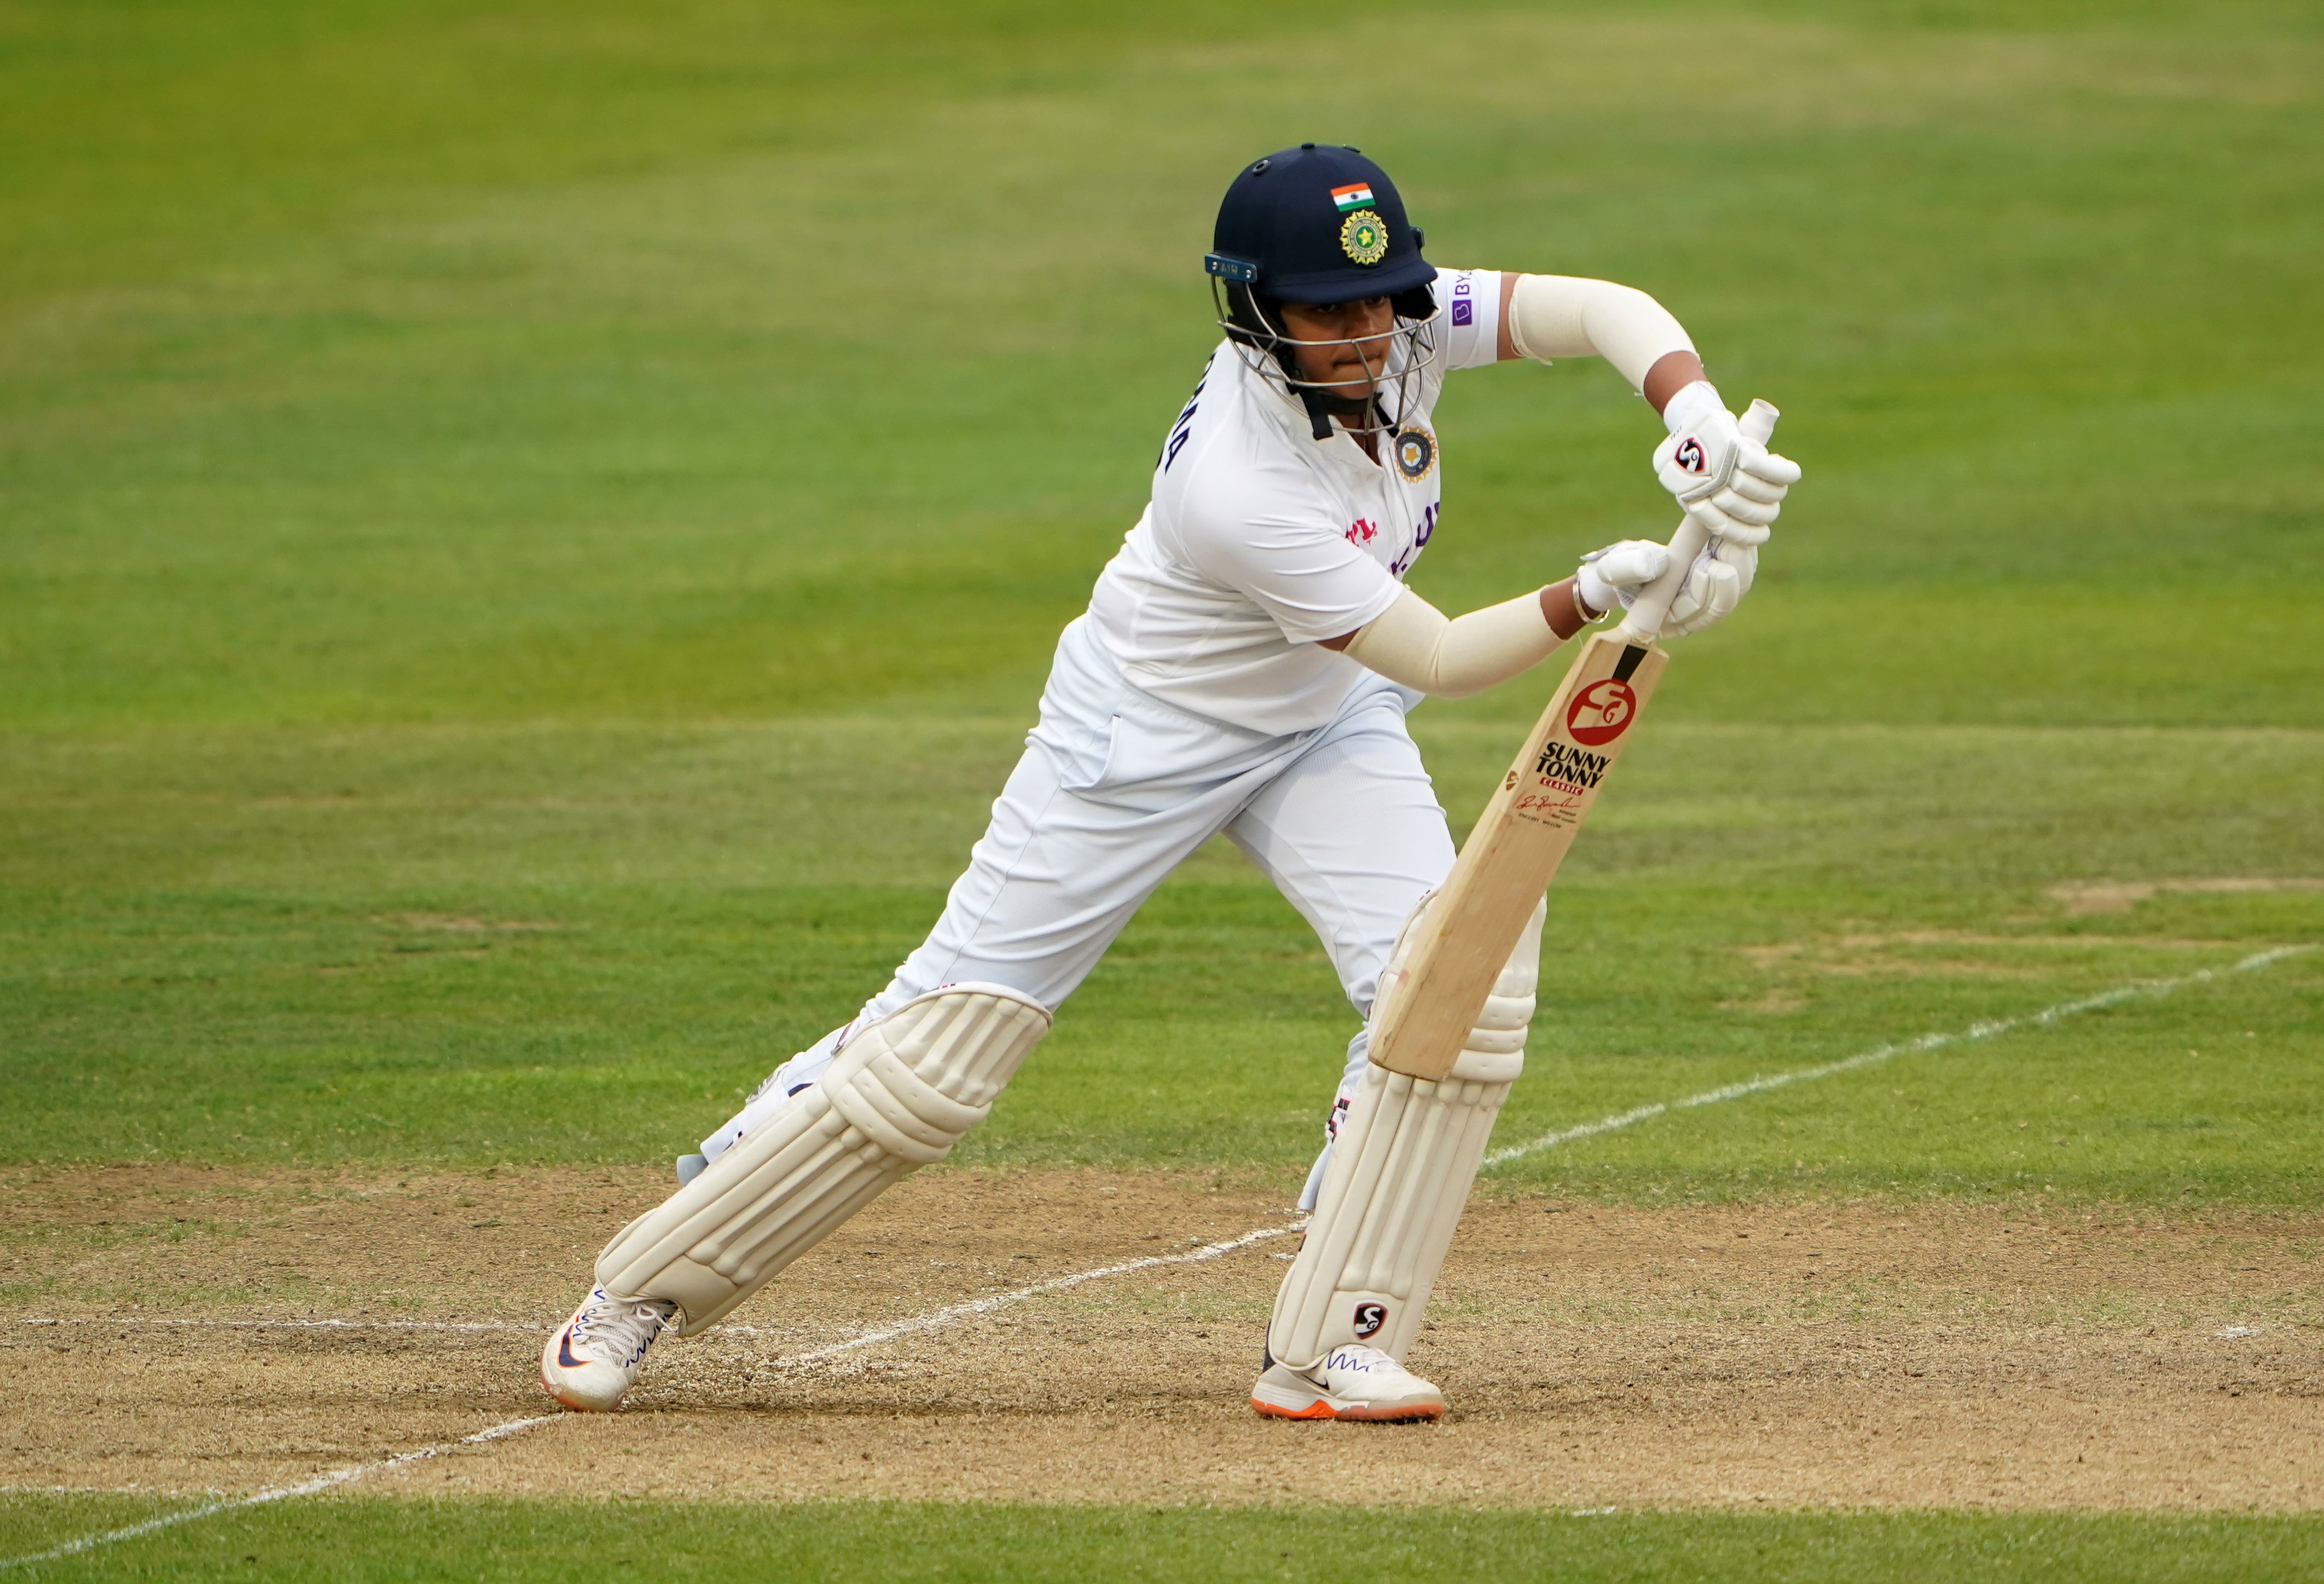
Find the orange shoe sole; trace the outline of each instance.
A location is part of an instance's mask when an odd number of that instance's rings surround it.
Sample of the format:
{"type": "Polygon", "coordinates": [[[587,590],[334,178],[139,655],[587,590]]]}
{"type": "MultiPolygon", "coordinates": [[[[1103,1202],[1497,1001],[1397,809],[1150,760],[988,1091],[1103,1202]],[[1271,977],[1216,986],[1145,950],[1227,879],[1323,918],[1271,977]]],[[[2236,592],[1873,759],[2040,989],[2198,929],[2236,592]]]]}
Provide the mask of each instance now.
{"type": "Polygon", "coordinates": [[[1320,1398],[1303,1409],[1293,1410],[1253,1397],[1250,1400],[1252,1409],[1263,1416],[1298,1421],[1326,1421],[1389,1422],[1434,1421],[1443,1413],[1442,1406],[1424,1405],[1404,1408],[1334,1410],[1329,1403],[1320,1398]]]}

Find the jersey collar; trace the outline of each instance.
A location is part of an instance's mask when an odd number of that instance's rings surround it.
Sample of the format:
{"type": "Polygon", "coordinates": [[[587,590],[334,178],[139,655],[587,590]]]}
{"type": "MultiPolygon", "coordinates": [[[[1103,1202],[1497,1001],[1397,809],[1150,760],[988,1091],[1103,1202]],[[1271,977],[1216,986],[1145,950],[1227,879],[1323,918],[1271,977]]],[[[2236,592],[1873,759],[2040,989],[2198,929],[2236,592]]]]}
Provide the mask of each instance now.
{"type": "Polygon", "coordinates": [[[1251,368],[1233,342],[1222,340],[1220,356],[1231,361],[1249,392],[1250,403],[1266,415],[1286,444],[1304,456],[1329,460],[1362,478],[1384,472],[1385,467],[1370,458],[1342,427],[1335,423],[1332,439],[1320,442],[1313,437],[1305,406],[1293,396],[1251,368]]]}

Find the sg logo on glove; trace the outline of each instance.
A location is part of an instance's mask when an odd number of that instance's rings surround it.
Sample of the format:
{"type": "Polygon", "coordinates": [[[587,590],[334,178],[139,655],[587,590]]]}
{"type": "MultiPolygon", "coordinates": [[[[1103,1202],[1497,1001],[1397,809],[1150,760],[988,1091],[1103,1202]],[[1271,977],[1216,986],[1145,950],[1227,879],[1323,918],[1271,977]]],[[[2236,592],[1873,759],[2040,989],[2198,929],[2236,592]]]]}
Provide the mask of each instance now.
{"type": "Polygon", "coordinates": [[[1673,459],[1675,465],[1685,472],[1699,475],[1708,473],[1708,461],[1704,448],[1697,438],[1690,435],[1680,441],[1674,454],[1673,459]]]}

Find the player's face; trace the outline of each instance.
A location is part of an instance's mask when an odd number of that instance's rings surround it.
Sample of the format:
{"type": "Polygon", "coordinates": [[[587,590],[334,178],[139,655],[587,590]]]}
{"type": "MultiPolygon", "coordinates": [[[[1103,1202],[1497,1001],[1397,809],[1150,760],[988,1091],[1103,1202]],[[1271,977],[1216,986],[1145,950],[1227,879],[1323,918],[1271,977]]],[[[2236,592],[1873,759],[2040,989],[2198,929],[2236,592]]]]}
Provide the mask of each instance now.
{"type": "Polygon", "coordinates": [[[1283,303],[1280,310],[1286,332],[1295,341],[1325,343],[1296,346],[1293,350],[1303,378],[1352,398],[1362,400],[1385,369],[1394,323],[1393,308],[1385,295],[1332,304],[1283,303]]]}

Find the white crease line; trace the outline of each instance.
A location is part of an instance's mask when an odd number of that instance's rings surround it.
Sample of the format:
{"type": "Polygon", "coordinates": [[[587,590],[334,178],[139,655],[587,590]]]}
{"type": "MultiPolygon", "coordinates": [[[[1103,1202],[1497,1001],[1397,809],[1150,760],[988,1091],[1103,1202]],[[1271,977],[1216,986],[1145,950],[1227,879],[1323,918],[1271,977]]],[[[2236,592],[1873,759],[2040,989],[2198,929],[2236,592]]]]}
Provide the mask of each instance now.
{"type": "Polygon", "coordinates": [[[1901,1055],[1919,1053],[1956,1043],[1986,1040],[2020,1028],[2051,1024],[2064,1018],[2144,997],[2158,997],[2191,985],[2211,981],[2223,973],[2251,972],[2316,949],[2312,944],[2295,944],[2253,954],[2223,969],[2205,969],[2175,978],[2138,982],[2019,1016],[1978,1023],[1957,1033],[1936,1033],[1879,1047],[1837,1061],[1754,1078],[1665,1103],[1655,1102],[1490,1153],[1481,1163],[1487,1168],[1586,1138],[1624,1128],[1676,1109],[1702,1107],[1872,1066],[1901,1055]]]}
{"type": "Polygon", "coordinates": [[[509,1321],[437,1321],[333,1319],[226,1320],[145,1316],[116,1317],[18,1318],[14,1323],[29,1327],[170,1327],[227,1329],[299,1329],[404,1330],[438,1332],[527,1332],[540,1336],[555,1328],[546,1325],[509,1321]]]}
{"type": "MultiPolygon", "coordinates": [[[[797,1367],[1093,1281],[1160,1266],[1204,1262],[1303,1228],[1305,1220],[1259,1230],[1180,1254],[1151,1256],[1076,1274],[967,1301],[863,1333],[822,1349],[775,1361],[781,1367],[797,1367]]],[[[318,1329],[548,1332],[552,1327],[505,1321],[383,1321],[345,1320],[216,1320],[155,1317],[23,1318],[15,1323],[32,1327],[183,1327],[228,1329],[318,1329]]],[[[782,1328],[724,1324],[716,1329],[722,1336],[789,1334],[782,1328]]]]}
{"type": "MultiPolygon", "coordinates": [[[[133,1484],[125,1486],[74,1485],[0,1485],[0,1496],[33,1494],[90,1495],[126,1496],[148,1494],[165,1498],[184,1496],[189,1493],[161,1487],[133,1484]]],[[[222,1496],[226,1494],[215,1487],[203,1493],[215,1496],[222,1496]]]]}
{"type": "Polygon", "coordinates": [[[776,1366],[787,1370],[809,1366],[869,1347],[1097,1280],[1158,1267],[1208,1261],[1258,1243],[1303,1230],[1305,1219],[1289,1224],[1259,1229],[1181,1254],[1150,1256],[1046,1281],[1009,1292],[948,1306],[924,1315],[876,1329],[825,1348],[775,1360],[776,1366]]]}
{"type": "Polygon", "coordinates": [[[85,1536],[42,1552],[0,1560],[0,1570],[28,1566],[65,1558],[99,1546],[131,1539],[222,1513],[313,1495],[388,1469],[438,1457],[462,1447],[503,1440],[557,1417],[553,1414],[521,1418],[495,1425],[456,1442],[433,1445],[367,1464],[350,1465],[296,1485],[270,1488],[247,1496],[216,1501],[180,1512],[165,1515],[110,1532],[85,1536]]]}

